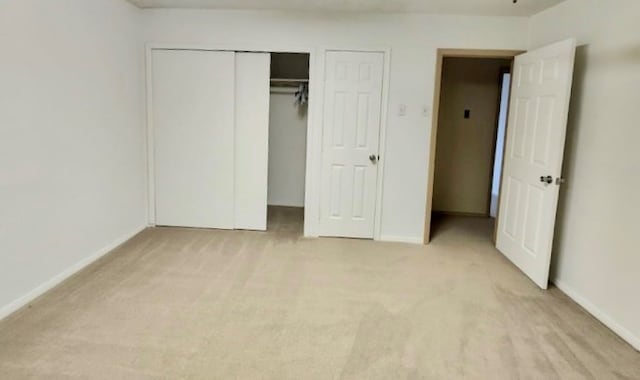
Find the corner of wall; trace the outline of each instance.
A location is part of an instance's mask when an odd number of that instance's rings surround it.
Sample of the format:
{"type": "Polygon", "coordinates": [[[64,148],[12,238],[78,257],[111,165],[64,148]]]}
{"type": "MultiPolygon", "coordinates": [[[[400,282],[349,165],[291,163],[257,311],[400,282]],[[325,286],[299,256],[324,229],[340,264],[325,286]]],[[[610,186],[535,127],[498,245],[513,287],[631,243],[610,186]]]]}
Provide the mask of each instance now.
{"type": "Polygon", "coordinates": [[[115,250],[120,246],[146,229],[146,226],[138,226],[133,232],[123,235],[105,247],[84,258],[35,288],[6,305],[0,307],[0,320],[5,318],[18,311],[39,297],[62,283],[93,263],[115,250]]]}
{"type": "Polygon", "coordinates": [[[538,14],[528,17],[527,24],[526,48],[527,50],[531,49],[532,45],[533,31],[533,23],[534,19],[537,15],[538,14]]]}
{"type": "Polygon", "coordinates": [[[584,309],[628,343],[636,350],[640,352],[640,337],[636,336],[630,331],[616,321],[610,316],[586,298],[573,289],[570,285],[557,278],[550,280],[555,286],[584,309]]]}

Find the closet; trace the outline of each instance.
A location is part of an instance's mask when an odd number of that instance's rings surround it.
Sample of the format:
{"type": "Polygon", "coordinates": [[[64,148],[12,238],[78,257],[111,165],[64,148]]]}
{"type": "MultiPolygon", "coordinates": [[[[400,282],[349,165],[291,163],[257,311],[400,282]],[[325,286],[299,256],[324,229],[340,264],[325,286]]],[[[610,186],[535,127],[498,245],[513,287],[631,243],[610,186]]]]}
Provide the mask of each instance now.
{"type": "Polygon", "coordinates": [[[270,68],[270,57],[268,53],[254,53],[194,50],[157,50],[152,51],[151,113],[155,215],[155,225],[231,229],[266,230],[266,218],[270,68]]]}
{"type": "Polygon", "coordinates": [[[267,230],[267,205],[294,207],[304,207],[309,54],[302,54],[166,49],[153,49],[150,56],[150,140],[152,195],[156,225],[229,229],[267,230]]]}
{"type": "Polygon", "coordinates": [[[268,203],[271,216],[270,220],[277,224],[278,215],[283,215],[287,223],[298,223],[302,228],[305,191],[306,154],[309,72],[309,54],[287,53],[271,53],[271,78],[269,128],[269,162],[268,185],[268,203]]]}

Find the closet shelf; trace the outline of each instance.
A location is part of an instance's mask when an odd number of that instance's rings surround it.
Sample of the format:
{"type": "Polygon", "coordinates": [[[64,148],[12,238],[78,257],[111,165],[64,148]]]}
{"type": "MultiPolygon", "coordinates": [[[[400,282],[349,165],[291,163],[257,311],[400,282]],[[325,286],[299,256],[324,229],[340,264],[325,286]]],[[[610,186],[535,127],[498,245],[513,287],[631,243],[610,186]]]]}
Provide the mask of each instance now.
{"type": "Polygon", "coordinates": [[[273,78],[271,79],[270,80],[270,85],[272,88],[275,87],[286,87],[297,88],[302,84],[306,84],[310,83],[308,79],[302,79],[280,78],[273,78]]]}
{"type": "Polygon", "coordinates": [[[309,79],[301,79],[281,78],[271,78],[270,81],[273,82],[278,82],[297,83],[305,83],[309,82],[309,79]]]}

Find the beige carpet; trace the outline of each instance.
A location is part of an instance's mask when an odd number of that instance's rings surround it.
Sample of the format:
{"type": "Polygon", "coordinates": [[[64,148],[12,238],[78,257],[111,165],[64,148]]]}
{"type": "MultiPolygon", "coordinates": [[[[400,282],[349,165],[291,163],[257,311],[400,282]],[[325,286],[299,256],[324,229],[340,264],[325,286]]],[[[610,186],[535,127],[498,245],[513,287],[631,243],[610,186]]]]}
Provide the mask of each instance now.
{"type": "Polygon", "coordinates": [[[0,323],[0,379],[44,378],[161,379],[335,379],[640,379],[640,355],[556,289],[540,291],[493,248],[488,237],[478,233],[479,229],[490,230],[485,223],[446,220],[430,247],[343,239],[301,239],[300,212],[288,209],[272,210],[269,233],[168,228],[149,229],[20,312],[0,323]]]}

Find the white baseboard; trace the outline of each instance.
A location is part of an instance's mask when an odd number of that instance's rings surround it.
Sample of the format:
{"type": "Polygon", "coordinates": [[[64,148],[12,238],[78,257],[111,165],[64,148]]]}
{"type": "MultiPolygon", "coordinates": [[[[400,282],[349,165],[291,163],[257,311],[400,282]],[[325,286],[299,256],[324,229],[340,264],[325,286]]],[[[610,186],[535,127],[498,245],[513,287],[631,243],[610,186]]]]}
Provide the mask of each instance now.
{"type": "Polygon", "coordinates": [[[50,290],[65,280],[124,243],[148,227],[144,226],[138,228],[134,231],[119,238],[107,246],[94,253],[90,256],[83,259],[52,278],[38,286],[24,295],[4,306],[0,307],[0,321],[28,304],[38,297],[50,290]]]}
{"type": "Polygon", "coordinates": [[[551,282],[559,289],[581,306],[592,315],[615,333],[637,350],[640,351],[640,337],[636,336],[630,331],[617,322],[611,317],[596,306],[583,296],[578,293],[565,283],[557,279],[553,279],[551,282]]]}
{"type": "Polygon", "coordinates": [[[423,244],[423,238],[421,237],[415,237],[399,236],[385,235],[381,235],[379,240],[381,241],[390,242],[411,243],[409,244],[423,244]]]}

